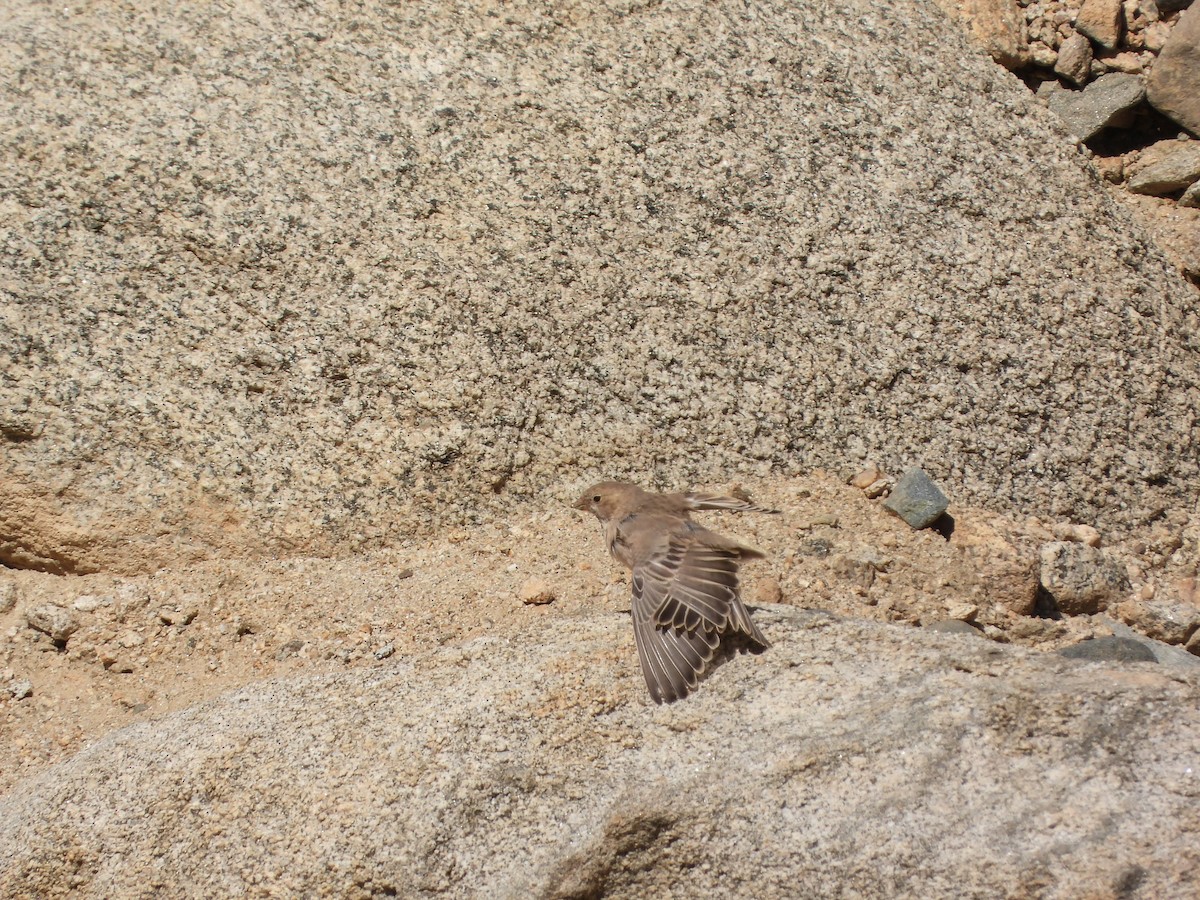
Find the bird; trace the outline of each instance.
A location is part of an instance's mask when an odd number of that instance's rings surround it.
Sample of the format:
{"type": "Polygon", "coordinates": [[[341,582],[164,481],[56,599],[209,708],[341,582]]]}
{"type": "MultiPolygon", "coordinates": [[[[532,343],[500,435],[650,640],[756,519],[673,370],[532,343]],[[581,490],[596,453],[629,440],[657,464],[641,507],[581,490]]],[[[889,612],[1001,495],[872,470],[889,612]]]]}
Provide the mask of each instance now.
{"type": "Polygon", "coordinates": [[[657,704],[670,703],[686,697],[714,668],[738,652],[761,653],[771,645],[752,620],[739,595],[738,568],[743,561],[766,558],[762,552],[716,533],[692,521],[689,513],[700,510],[778,512],[735,497],[704,493],[655,493],[626,482],[608,481],[590,486],[573,506],[591,513],[604,525],[609,554],[631,570],[631,612],[641,668],[652,700],[657,704]]]}

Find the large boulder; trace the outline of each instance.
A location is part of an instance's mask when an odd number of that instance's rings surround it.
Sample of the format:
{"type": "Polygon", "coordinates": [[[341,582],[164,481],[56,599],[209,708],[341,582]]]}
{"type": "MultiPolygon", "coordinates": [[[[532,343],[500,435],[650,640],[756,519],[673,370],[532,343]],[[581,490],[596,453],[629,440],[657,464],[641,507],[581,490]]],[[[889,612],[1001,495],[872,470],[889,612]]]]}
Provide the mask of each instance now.
{"type": "Polygon", "coordinates": [[[994,644],[975,638],[848,621],[778,606],[755,615],[774,645],[765,655],[731,660],[685,702],[654,707],[638,672],[628,615],[612,614],[557,619],[551,629],[480,639],[405,660],[389,671],[261,683],[190,710],[117,732],[0,797],[0,895],[81,897],[293,895],[355,897],[712,897],[1150,897],[1184,896],[1200,865],[1195,749],[1200,736],[1200,677],[1153,663],[1086,663],[994,644]]]}
{"type": "Polygon", "coordinates": [[[0,68],[11,74],[0,135],[0,442],[0,562],[61,572],[144,571],[181,557],[268,552],[332,552],[382,544],[424,527],[494,517],[514,495],[565,499],[581,482],[621,475],[672,486],[770,470],[788,473],[869,459],[897,472],[916,462],[959,500],[1125,529],[1197,499],[1200,384],[1194,297],[1104,192],[1086,158],[1016,79],[973,50],[930,6],[909,2],[743,2],[390,5],[353,10],[329,2],[166,8],[146,1],[62,7],[11,0],[0,36],[0,68]]]}

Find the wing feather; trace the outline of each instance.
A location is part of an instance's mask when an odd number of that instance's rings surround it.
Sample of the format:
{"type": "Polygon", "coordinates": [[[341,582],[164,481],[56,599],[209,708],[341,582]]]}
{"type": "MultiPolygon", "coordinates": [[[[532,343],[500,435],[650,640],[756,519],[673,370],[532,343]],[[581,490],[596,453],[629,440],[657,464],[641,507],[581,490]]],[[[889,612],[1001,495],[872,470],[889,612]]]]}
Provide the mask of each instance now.
{"type": "Polygon", "coordinates": [[[737,569],[747,550],[688,522],[632,569],[632,607],[635,635],[643,674],[655,703],[672,702],[686,696],[714,664],[740,648],[760,652],[769,645],[751,619],[739,596],[737,569]]]}

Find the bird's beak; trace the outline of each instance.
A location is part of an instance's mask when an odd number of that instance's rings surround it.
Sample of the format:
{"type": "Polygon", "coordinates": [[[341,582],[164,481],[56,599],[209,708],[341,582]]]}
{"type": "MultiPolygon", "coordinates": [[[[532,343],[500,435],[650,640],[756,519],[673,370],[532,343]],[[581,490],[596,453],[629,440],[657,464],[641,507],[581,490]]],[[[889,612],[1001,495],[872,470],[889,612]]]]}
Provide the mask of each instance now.
{"type": "Polygon", "coordinates": [[[572,506],[577,509],[587,511],[588,498],[585,496],[578,499],[572,506]]]}

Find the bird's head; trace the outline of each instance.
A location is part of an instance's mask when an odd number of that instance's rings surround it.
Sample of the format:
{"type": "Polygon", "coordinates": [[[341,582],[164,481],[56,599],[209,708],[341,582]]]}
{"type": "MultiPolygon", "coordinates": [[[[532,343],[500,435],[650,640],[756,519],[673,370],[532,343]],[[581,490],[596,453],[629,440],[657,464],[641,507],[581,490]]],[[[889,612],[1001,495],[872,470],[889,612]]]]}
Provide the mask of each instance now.
{"type": "Polygon", "coordinates": [[[616,517],[625,507],[629,507],[637,490],[635,486],[618,482],[602,482],[588,488],[574,504],[575,508],[590,512],[602,522],[607,522],[616,517]]]}

